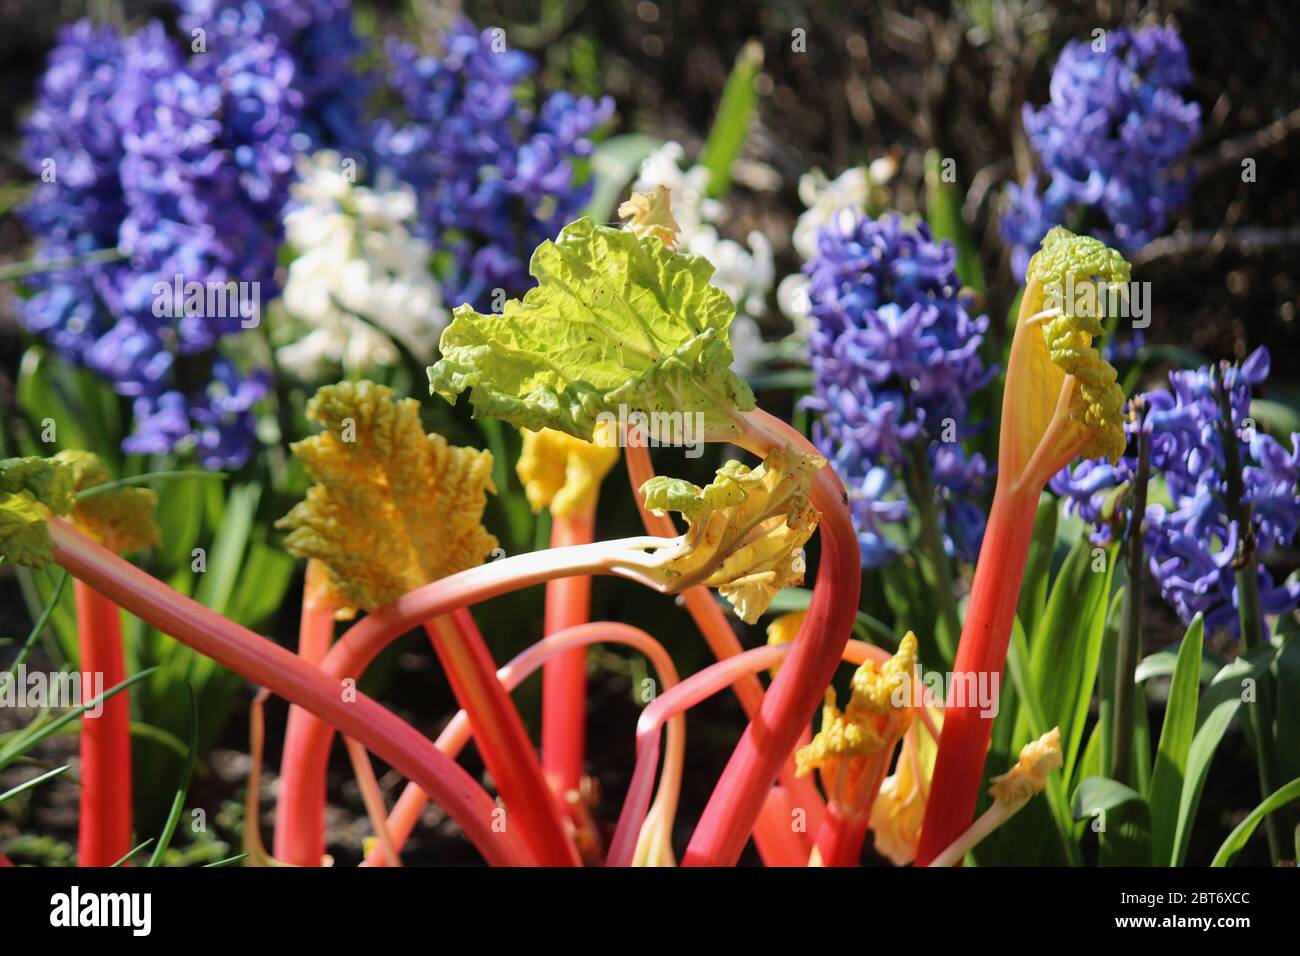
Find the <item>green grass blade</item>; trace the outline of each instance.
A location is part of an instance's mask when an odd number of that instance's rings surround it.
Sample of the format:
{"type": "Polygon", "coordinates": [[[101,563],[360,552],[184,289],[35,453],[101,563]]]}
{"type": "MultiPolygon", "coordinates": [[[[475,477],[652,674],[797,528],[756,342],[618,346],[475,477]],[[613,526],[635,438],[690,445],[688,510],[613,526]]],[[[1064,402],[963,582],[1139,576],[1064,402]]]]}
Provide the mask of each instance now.
{"type": "Polygon", "coordinates": [[[104,701],[154,673],[155,667],[133,675],[84,704],[77,707],[46,723],[33,733],[23,735],[12,741],[0,751],[0,770],[18,757],[49,737],[59,732],[61,728],[104,701]]]}
{"type": "Polygon", "coordinates": [[[1257,680],[1270,666],[1275,649],[1270,646],[1243,655],[1222,669],[1202,696],[1198,709],[1197,728],[1188,754],[1185,777],[1181,793],[1174,842],[1170,864],[1177,867],[1184,864],[1199,802],[1213,757],[1231,721],[1242,705],[1244,681],[1257,680]]]}
{"type": "Polygon", "coordinates": [[[53,778],[67,771],[70,766],[65,764],[18,785],[0,794],[0,804],[22,793],[32,789],[53,778]]]}
{"type": "Polygon", "coordinates": [[[191,478],[214,480],[223,480],[228,476],[222,472],[193,470],[173,470],[147,473],[103,483],[77,492],[76,499],[81,500],[124,488],[147,484],[160,480],[191,478]]]}
{"type": "MultiPolygon", "coordinates": [[[[1029,677],[1043,706],[1044,728],[1059,726],[1061,733],[1064,778],[1071,781],[1082,740],[1082,733],[1098,669],[1110,594],[1110,582],[1115,563],[1115,547],[1105,548],[1100,556],[1094,556],[1094,546],[1083,536],[1075,543],[1053,586],[1037,632],[1031,642],[1031,664],[1029,677]],[[1103,565],[1094,571],[1098,560],[1103,565]]],[[[1026,731],[1019,736],[1019,744],[1027,743],[1033,736],[1026,731]]]]}
{"type": "Polygon", "coordinates": [[[125,863],[142,850],[154,842],[154,838],[150,837],[135,847],[113,864],[111,868],[121,868],[125,863]]]}
{"type": "Polygon", "coordinates": [[[60,601],[70,575],[66,570],[61,570],[52,595],[46,602],[43,610],[33,627],[23,646],[8,669],[0,677],[0,686],[4,686],[5,679],[12,677],[14,672],[25,663],[39,637],[60,601]]]}
{"type": "Polygon", "coordinates": [[[943,158],[938,151],[931,149],[924,156],[926,195],[926,221],[936,239],[951,241],[957,251],[956,272],[963,285],[982,293],[987,288],[976,245],[962,217],[963,192],[960,186],[950,177],[943,158]]]}
{"type": "Polygon", "coordinates": [[[154,868],[160,864],[173,836],[180,819],[189,788],[197,752],[198,718],[197,698],[192,685],[188,687],[191,707],[191,719],[188,751],[182,772],[180,783],[164,827],[147,865],[154,868]]]}

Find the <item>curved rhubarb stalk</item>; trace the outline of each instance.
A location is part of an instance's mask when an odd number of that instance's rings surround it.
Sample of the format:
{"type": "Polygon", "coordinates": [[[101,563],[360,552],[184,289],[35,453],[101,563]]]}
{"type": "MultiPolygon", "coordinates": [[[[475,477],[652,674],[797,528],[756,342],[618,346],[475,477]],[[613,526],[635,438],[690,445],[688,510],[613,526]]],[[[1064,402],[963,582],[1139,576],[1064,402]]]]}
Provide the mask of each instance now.
{"type": "MultiPolygon", "coordinates": [[[[636,764],[613,839],[607,864],[613,866],[626,866],[631,862],[634,839],[641,828],[649,807],[649,794],[658,762],[660,731],[666,722],[745,677],[771,668],[785,660],[782,673],[797,645],[781,644],[755,648],[708,666],[661,695],[643,711],[637,727],[636,764]]],[[[871,658],[883,663],[891,658],[889,652],[864,642],[853,640],[845,643],[841,659],[855,664],[871,658]]]]}
{"type": "MultiPolygon", "coordinates": [[[[637,650],[649,659],[666,691],[677,685],[678,676],[671,658],[661,644],[644,631],[626,624],[607,622],[594,622],[577,626],[548,637],[526,649],[497,671],[498,678],[508,691],[513,691],[521,682],[558,655],[595,644],[622,644],[637,650]]],[[[685,750],[685,721],[679,718],[670,721],[664,768],[656,801],[669,821],[675,812],[685,750]]],[[[415,784],[408,783],[388,819],[388,830],[398,851],[409,836],[428,801],[427,795],[415,784]]],[[[436,747],[455,759],[472,735],[466,711],[460,710],[437,738],[436,747]]],[[[385,866],[385,855],[381,847],[375,847],[362,865],[385,866]]]]}
{"type": "MultiPolygon", "coordinates": [[[[273,852],[277,859],[296,866],[320,866],[324,853],[324,821],[326,797],[326,775],[305,773],[303,751],[304,727],[319,719],[301,707],[291,706],[288,715],[281,761],[280,786],[277,802],[273,852]]],[[[329,590],[325,565],[317,559],[309,559],[305,575],[299,633],[298,654],[305,661],[317,666],[328,651],[334,632],[334,605],[329,590]]]]}
{"type": "MultiPolygon", "coordinates": [[[[860,551],[847,504],[847,494],[829,464],[818,472],[812,485],[811,502],[821,512],[822,546],[820,567],[808,613],[791,651],[764,697],[759,713],[749,724],[711,796],[684,857],[683,865],[735,865],[769,790],[811,720],[834,673],[853,627],[860,594],[860,551]]],[[[743,432],[736,442],[759,456],[789,444],[815,455],[816,449],[791,426],[759,409],[737,415],[743,432]]]]}
{"type": "Polygon", "coordinates": [[[495,803],[467,772],[439,751],[420,733],[370,698],[343,684],[285,649],[180,594],[86,537],[65,521],[52,517],[47,524],[56,563],[125,609],[207,657],[303,707],[356,740],[400,772],[414,780],[453,818],[490,864],[519,865],[535,862],[531,853],[510,830],[493,829],[495,803]]]}
{"type": "MultiPolygon", "coordinates": [[[[691,587],[682,592],[683,602],[716,660],[722,660],[740,654],[743,649],[724,612],[706,587],[691,587]]],[[[780,771],[780,780],[785,793],[776,800],[804,810],[806,828],[795,834],[786,827],[785,831],[799,841],[808,843],[804,855],[811,849],[811,836],[820,825],[825,804],[812,778],[796,776],[793,760],[787,760],[780,771]]],[[[656,514],[645,507],[638,489],[655,476],[647,444],[625,440],[625,460],[635,499],[647,532],[652,535],[673,536],[677,531],[672,518],[666,514],[656,514]]],[[[764,690],[756,674],[748,674],[736,681],[732,687],[748,719],[753,720],[762,702],[764,690]]],[[[768,859],[767,846],[771,845],[772,862],[777,862],[781,855],[779,845],[768,840],[766,828],[762,837],[756,837],[761,855],[768,859]]]]}
{"type": "MultiPolygon", "coordinates": [[[[376,655],[393,641],[410,630],[478,602],[565,575],[615,573],[661,591],[663,583],[637,565],[643,548],[663,547],[671,543],[666,538],[640,537],[548,550],[500,559],[444,577],[407,593],[395,601],[372,612],[345,632],[322,661],[321,669],[337,679],[358,679],[376,655]]],[[[302,774],[312,777],[325,775],[333,729],[315,721],[304,729],[302,752],[302,774]]],[[[455,652],[458,659],[473,653],[459,648],[455,652]]],[[[550,803],[538,804],[538,812],[544,812],[550,803]]],[[[475,676],[476,686],[491,690],[475,676]]],[[[498,691],[504,696],[498,681],[492,677],[498,691]]],[[[548,801],[552,799],[549,789],[544,787],[548,801]]],[[[462,622],[471,628],[473,619],[462,622]]]]}
{"type": "MultiPolygon", "coordinates": [[[[81,787],[78,824],[78,862],[80,866],[108,867],[122,859],[132,848],[132,776],[129,696],[122,692],[103,702],[100,714],[83,716],[80,742],[81,764],[81,787]]],[[[80,580],[73,580],[84,696],[87,700],[95,695],[94,687],[113,687],[125,679],[120,612],[116,604],[80,580]]]]}

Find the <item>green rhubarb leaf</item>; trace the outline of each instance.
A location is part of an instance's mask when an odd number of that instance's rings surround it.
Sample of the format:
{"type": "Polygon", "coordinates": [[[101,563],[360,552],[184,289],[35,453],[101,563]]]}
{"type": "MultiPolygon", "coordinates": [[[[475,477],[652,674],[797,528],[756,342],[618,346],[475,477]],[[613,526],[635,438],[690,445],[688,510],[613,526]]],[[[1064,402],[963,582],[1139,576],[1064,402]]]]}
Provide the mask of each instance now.
{"type": "Polygon", "coordinates": [[[656,475],[640,488],[648,509],[659,511],[676,510],[686,517],[690,529],[672,545],[654,552],[658,569],[675,592],[697,585],[716,587],[743,620],[752,624],[763,614],[781,589],[802,583],[805,567],[803,546],[817,526],[820,516],[809,500],[810,481],[826,460],[787,449],[772,451],[761,464],[752,468],[731,460],[718,470],[716,480],[702,489],[683,480],[656,475]]]}
{"type": "Polygon", "coordinates": [[[0,460],[0,560],[32,568],[42,568],[53,559],[52,546],[46,525],[52,515],[66,515],[75,505],[76,472],[68,463],[33,456],[0,460]]]}
{"type": "Polygon", "coordinates": [[[545,241],[532,256],[531,272],[539,284],[521,299],[507,301],[503,315],[483,315],[464,304],[440,338],[441,359],[429,369],[431,390],[451,402],[468,389],[476,417],[497,417],[523,429],[553,428],[591,442],[596,424],[627,414],[698,413],[702,418],[704,438],[725,438],[739,432],[732,415],[756,405],[750,387],[729,369],[733,359],[728,337],[735,307],[725,292],[709,284],[714,268],[702,257],[668,251],[660,241],[583,219],[566,226],[556,242],[545,241]]]}

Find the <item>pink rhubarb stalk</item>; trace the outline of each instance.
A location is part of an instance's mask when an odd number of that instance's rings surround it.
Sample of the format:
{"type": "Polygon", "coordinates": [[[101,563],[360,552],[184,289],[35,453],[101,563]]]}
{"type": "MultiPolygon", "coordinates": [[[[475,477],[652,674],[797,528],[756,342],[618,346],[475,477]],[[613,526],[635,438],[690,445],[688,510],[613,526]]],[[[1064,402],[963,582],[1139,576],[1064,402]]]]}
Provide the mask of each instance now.
{"type": "MultiPolygon", "coordinates": [[[[797,643],[759,647],[710,665],[660,695],[643,711],[637,727],[636,763],[611,847],[607,865],[624,867],[630,863],[636,835],[640,830],[648,809],[655,768],[658,764],[660,733],[665,723],[748,675],[754,675],[782,663],[782,674],[797,648],[797,643]]],[[[882,649],[856,640],[846,641],[841,658],[856,664],[871,658],[882,663],[890,659],[890,654],[882,649]]],[[[788,829],[791,820],[787,815],[785,824],[788,829]]],[[[763,800],[758,808],[762,812],[763,800]]]]}
{"type": "MultiPolygon", "coordinates": [[[[828,464],[814,478],[810,501],[821,513],[821,562],[808,613],[792,649],[765,695],[758,714],[750,722],[712,794],[685,854],[683,865],[734,866],[757,819],[768,792],[810,722],[835,671],[855,621],[860,591],[860,553],[843,486],[828,464]]],[[[788,424],[758,409],[739,416],[743,432],[736,442],[760,457],[789,444],[809,454],[818,454],[812,444],[788,424]]]]}
{"type": "MultiPolygon", "coordinates": [[[[277,803],[274,856],[283,862],[298,866],[319,866],[324,856],[324,826],[326,795],[326,775],[306,773],[304,751],[305,727],[319,719],[301,707],[291,706],[288,715],[281,762],[280,788],[277,803]]],[[[307,562],[304,584],[297,653],[305,661],[317,666],[327,653],[333,638],[335,608],[330,596],[325,565],[314,558],[307,562]]]]}
{"type": "MultiPolygon", "coordinates": [[[[586,705],[587,697],[587,648],[579,646],[556,655],[545,663],[543,674],[542,767],[553,785],[567,800],[580,791],[585,770],[586,705]]],[[[575,575],[548,581],[546,588],[544,633],[549,636],[586,623],[590,615],[591,576],[575,575]]],[[[552,518],[551,548],[592,543],[595,517],[595,506],[585,506],[552,518]]]]}
{"type": "MultiPolygon", "coordinates": [[[[132,776],[129,695],[121,692],[104,701],[98,717],[88,713],[82,718],[81,747],[81,787],[78,823],[78,861],[80,866],[111,867],[132,849],[132,776]]],[[[87,700],[96,694],[91,688],[115,686],[126,678],[123,654],[121,620],[118,606],[81,580],[73,580],[83,683],[87,700]]]]}
{"type": "MultiPolygon", "coordinates": [[[[962,633],[954,663],[954,687],[962,683],[961,674],[1001,674],[1008,648],[1040,490],[1004,489],[999,481],[976,569],[962,633]]],[[[965,831],[973,817],[994,719],[983,715],[978,703],[951,696],[947,703],[929,801],[917,852],[916,866],[924,866],[965,831]]]]}
{"type": "MultiPolygon", "coordinates": [[[[706,587],[692,587],[682,593],[683,602],[716,660],[723,660],[740,654],[743,649],[724,612],[706,587]]],[[[806,828],[797,833],[792,832],[787,824],[785,831],[804,845],[804,858],[811,849],[811,836],[820,824],[824,808],[824,802],[811,777],[796,777],[793,760],[787,760],[780,771],[780,782],[786,793],[773,798],[804,811],[806,828]]],[[[638,490],[655,475],[648,448],[644,443],[625,440],[625,458],[634,496],[648,534],[670,537],[678,533],[672,518],[666,514],[656,514],[646,509],[638,490]]],[[[764,692],[757,674],[747,674],[731,685],[748,719],[753,720],[761,706],[764,692]]],[[[779,846],[771,844],[767,828],[754,837],[765,860],[777,861],[783,854],[779,846]]]]}
{"type": "MultiPolygon", "coordinates": [[[[520,683],[558,655],[602,643],[626,645],[644,655],[655,669],[666,691],[678,684],[677,674],[671,658],[660,643],[640,629],[622,623],[594,622],[577,626],[546,638],[528,648],[498,670],[498,678],[507,691],[513,691],[520,683]]],[[[670,818],[675,811],[685,747],[685,722],[680,718],[671,720],[658,801],[670,818]]],[[[408,783],[388,819],[388,829],[398,851],[409,836],[429,799],[418,786],[408,783]]],[[[453,717],[435,742],[441,751],[455,758],[470,739],[471,730],[465,711],[461,710],[453,717]]],[[[371,851],[363,866],[385,866],[386,854],[380,846],[371,851]]]]}
{"type": "Polygon", "coordinates": [[[576,848],[565,829],[565,813],[543,775],[541,765],[520,715],[497,678],[495,664],[467,608],[459,608],[447,615],[437,617],[425,625],[458,702],[467,712],[478,750],[505,804],[509,824],[516,823],[541,864],[554,866],[577,865],[581,862],[576,848]]]}
{"type": "Polygon", "coordinates": [[[57,563],[113,602],[200,653],[311,712],[349,736],[421,786],[446,811],[489,862],[495,865],[522,865],[536,860],[511,828],[493,828],[495,803],[472,777],[416,730],[374,701],[287,650],[182,595],[89,539],[63,520],[53,517],[47,524],[57,563]]]}

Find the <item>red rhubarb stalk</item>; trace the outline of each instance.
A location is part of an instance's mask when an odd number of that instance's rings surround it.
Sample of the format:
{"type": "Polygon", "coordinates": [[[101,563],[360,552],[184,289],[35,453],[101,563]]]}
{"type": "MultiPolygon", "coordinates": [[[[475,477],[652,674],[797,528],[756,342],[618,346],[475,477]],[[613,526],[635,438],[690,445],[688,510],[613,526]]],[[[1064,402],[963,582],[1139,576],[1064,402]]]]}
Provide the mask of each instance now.
{"type": "MultiPolygon", "coordinates": [[[[543,674],[542,767],[557,791],[563,795],[575,794],[580,790],[584,774],[587,688],[587,653],[585,647],[575,647],[554,656],[545,663],[543,674]]],[[[576,575],[547,582],[544,633],[549,636],[588,622],[590,614],[591,576],[576,575]]],[[[578,507],[568,513],[553,516],[550,546],[556,548],[589,543],[593,540],[595,507],[578,507]]]]}
{"type": "Polygon", "coordinates": [[[516,824],[541,864],[553,866],[580,865],[577,849],[565,829],[565,814],[542,772],[541,763],[515,706],[497,678],[495,664],[467,608],[459,608],[447,615],[436,617],[425,626],[458,702],[466,710],[478,750],[505,804],[509,819],[506,825],[516,824]]]}
{"type": "MultiPolygon", "coordinates": [[[[821,563],[807,616],[789,654],[766,693],[757,717],[751,720],[711,796],[682,861],[684,865],[735,865],[770,789],[819,706],[853,628],[859,601],[860,583],[860,552],[848,509],[846,492],[829,464],[815,475],[810,501],[821,513],[821,563]]],[[[789,425],[759,409],[739,416],[743,431],[736,442],[759,456],[789,444],[809,454],[818,454],[810,442],[789,425]]]]}
{"type": "MultiPolygon", "coordinates": [[[[677,673],[671,658],[661,644],[644,631],[625,624],[609,622],[594,622],[577,626],[548,637],[526,649],[497,671],[498,678],[507,691],[512,691],[524,680],[559,654],[600,643],[627,645],[647,657],[667,691],[678,683],[677,673]]],[[[669,722],[664,774],[661,779],[659,800],[670,814],[674,811],[685,746],[685,724],[683,719],[675,718],[669,722]]],[[[428,801],[428,797],[415,784],[408,784],[388,818],[388,829],[398,851],[409,836],[428,801]]],[[[461,709],[438,736],[436,746],[454,759],[470,739],[471,730],[465,711],[461,709]]],[[[374,847],[363,865],[385,866],[385,853],[381,847],[374,847]]]]}
{"type": "MultiPolygon", "coordinates": [[[[692,587],[682,593],[683,602],[716,659],[721,660],[740,654],[743,649],[724,612],[706,587],[692,587]]],[[[787,760],[780,771],[780,782],[786,793],[780,800],[804,811],[804,829],[797,833],[786,828],[795,838],[806,843],[804,857],[811,848],[811,836],[819,826],[824,810],[824,802],[811,777],[797,777],[793,760],[787,760]]],[[[629,476],[644,526],[649,534],[670,537],[678,533],[672,518],[666,514],[656,514],[646,509],[638,490],[655,475],[647,446],[643,443],[625,441],[625,456],[629,476]]],[[[731,685],[748,719],[753,720],[761,705],[764,691],[757,674],[747,674],[731,685]]],[[[765,837],[757,838],[760,851],[766,858],[765,837]]]]}
{"type": "MultiPolygon", "coordinates": [[[[962,634],[954,664],[953,688],[965,686],[965,675],[1001,675],[1011,633],[1039,495],[1037,487],[1026,491],[1009,488],[996,493],[975,573],[962,634]]],[[[974,814],[982,772],[995,718],[984,715],[978,702],[950,692],[945,710],[938,757],[915,864],[925,866],[966,830],[974,814]]]]}
{"type": "MultiPolygon", "coordinates": [[[[324,856],[324,822],[326,798],[326,775],[307,773],[304,751],[305,726],[319,719],[301,707],[291,706],[288,715],[281,762],[280,788],[277,803],[274,856],[283,862],[298,866],[319,866],[324,856]]],[[[305,575],[297,654],[304,660],[315,665],[322,661],[333,639],[335,610],[327,584],[326,568],[322,562],[314,559],[308,561],[305,575]]]]}
{"type": "MultiPolygon", "coordinates": [[[[81,786],[78,827],[78,865],[107,868],[123,858],[132,849],[132,777],[129,696],[121,692],[101,703],[102,711],[96,716],[89,711],[82,719],[80,743],[81,765],[81,786]]],[[[114,686],[126,678],[123,654],[121,620],[118,606],[81,580],[73,580],[84,697],[88,700],[105,688],[114,686]]]]}
{"type": "Polygon", "coordinates": [[[1104,360],[1093,341],[1103,331],[1098,317],[1061,292],[1076,282],[1127,283],[1130,272],[1122,258],[1093,239],[1074,236],[1059,227],[1050,231],[1031,262],[1008,360],[1002,402],[997,485],[958,648],[932,784],[916,856],[917,866],[927,865],[962,834],[971,823],[994,720],[972,701],[960,700],[971,678],[1001,678],[1040,492],[1049,478],[1080,455],[1117,460],[1125,448],[1122,414],[1124,396],[1113,367],[1104,360]]]}
{"type": "Polygon", "coordinates": [[[283,648],[182,595],[89,539],[63,520],[52,517],[47,525],[58,564],[124,609],[209,658],[311,712],[360,743],[404,775],[418,783],[449,814],[489,862],[495,865],[520,865],[536,861],[512,829],[494,828],[496,803],[471,776],[412,727],[368,697],[283,648]]]}

